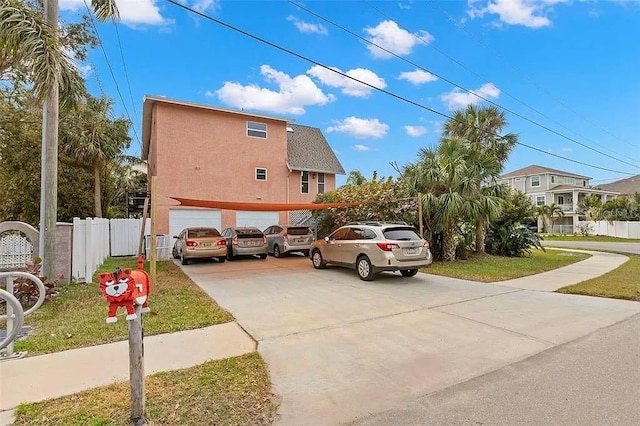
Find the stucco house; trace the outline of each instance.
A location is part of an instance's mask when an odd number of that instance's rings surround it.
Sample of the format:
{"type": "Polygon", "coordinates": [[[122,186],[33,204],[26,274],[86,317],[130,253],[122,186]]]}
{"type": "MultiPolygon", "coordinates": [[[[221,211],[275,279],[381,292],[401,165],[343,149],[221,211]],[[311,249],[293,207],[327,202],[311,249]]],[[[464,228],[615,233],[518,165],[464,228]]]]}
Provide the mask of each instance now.
{"type": "Polygon", "coordinates": [[[320,129],[293,124],[290,119],[222,108],[153,96],[146,96],[143,101],[142,146],[142,159],[148,162],[148,176],[156,176],[157,188],[157,234],[177,235],[181,229],[190,226],[213,226],[221,229],[230,226],[256,226],[261,229],[274,224],[290,222],[289,212],[218,210],[179,206],[171,197],[253,203],[311,203],[319,193],[335,190],[336,174],[346,173],[320,129]]]}
{"type": "Polygon", "coordinates": [[[565,216],[554,221],[554,231],[574,233],[579,220],[578,205],[585,196],[595,195],[604,202],[609,198],[614,198],[620,194],[617,192],[592,188],[589,183],[591,178],[569,172],[536,165],[532,165],[504,174],[499,178],[501,183],[522,192],[530,197],[536,206],[556,204],[562,209],[565,216]]]}

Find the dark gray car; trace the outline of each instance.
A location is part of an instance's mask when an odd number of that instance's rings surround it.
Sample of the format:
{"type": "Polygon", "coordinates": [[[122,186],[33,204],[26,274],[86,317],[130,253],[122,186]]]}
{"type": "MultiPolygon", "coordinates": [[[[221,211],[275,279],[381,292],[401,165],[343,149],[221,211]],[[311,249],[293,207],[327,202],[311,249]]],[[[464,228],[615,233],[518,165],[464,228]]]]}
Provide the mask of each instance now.
{"type": "Polygon", "coordinates": [[[277,258],[281,257],[289,253],[296,252],[301,252],[305,257],[309,255],[310,246],[314,240],[314,235],[309,227],[301,225],[275,225],[268,228],[264,231],[268,244],[268,253],[273,255],[277,258]]]}
{"type": "Polygon", "coordinates": [[[236,256],[245,255],[257,255],[262,259],[266,259],[267,255],[267,241],[262,231],[254,227],[230,227],[222,231],[222,236],[225,237],[227,244],[227,260],[234,260],[236,256]]]}

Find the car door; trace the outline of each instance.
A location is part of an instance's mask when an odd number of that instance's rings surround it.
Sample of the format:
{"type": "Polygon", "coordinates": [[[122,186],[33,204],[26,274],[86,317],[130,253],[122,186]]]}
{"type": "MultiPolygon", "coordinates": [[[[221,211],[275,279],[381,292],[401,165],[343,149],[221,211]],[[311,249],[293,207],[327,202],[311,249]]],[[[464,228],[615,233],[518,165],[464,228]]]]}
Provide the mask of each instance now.
{"type": "Polygon", "coordinates": [[[326,262],[341,262],[341,252],[344,240],[345,239],[350,228],[342,228],[335,231],[335,232],[328,236],[322,250],[322,255],[326,262]]]}
{"type": "Polygon", "coordinates": [[[365,238],[363,228],[353,227],[349,229],[342,242],[340,250],[340,262],[347,264],[355,264],[357,256],[360,252],[361,246],[365,238]]]}
{"type": "Polygon", "coordinates": [[[268,248],[268,253],[273,253],[274,249],[274,247],[278,239],[279,234],[281,231],[283,229],[277,226],[273,226],[267,229],[266,229],[264,233],[266,238],[267,238],[268,248]]]}

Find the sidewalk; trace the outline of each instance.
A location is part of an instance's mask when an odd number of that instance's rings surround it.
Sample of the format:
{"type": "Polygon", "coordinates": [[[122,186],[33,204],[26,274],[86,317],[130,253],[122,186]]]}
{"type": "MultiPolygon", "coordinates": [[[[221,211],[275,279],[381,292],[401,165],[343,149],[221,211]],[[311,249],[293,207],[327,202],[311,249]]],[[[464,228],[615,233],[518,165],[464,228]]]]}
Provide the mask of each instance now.
{"type": "MultiPolygon", "coordinates": [[[[129,364],[128,341],[114,343],[1,362],[0,367],[0,411],[2,411],[2,424],[6,424],[4,411],[14,409],[18,404],[39,401],[71,394],[91,388],[110,384],[115,382],[129,380],[129,364]]],[[[145,374],[150,375],[157,372],[187,368],[212,360],[228,358],[254,352],[257,344],[236,322],[231,322],[198,329],[146,337],[144,341],[145,359],[145,374]]]]}

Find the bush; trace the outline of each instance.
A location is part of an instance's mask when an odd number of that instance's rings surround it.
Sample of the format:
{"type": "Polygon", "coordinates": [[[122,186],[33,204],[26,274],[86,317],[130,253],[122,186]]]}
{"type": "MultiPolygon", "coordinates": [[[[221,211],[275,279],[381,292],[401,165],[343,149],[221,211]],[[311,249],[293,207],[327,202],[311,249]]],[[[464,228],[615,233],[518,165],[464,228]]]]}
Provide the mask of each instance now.
{"type": "Polygon", "coordinates": [[[512,257],[520,257],[531,253],[531,248],[538,248],[545,251],[540,242],[541,237],[537,234],[521,226],[512,226],[502,225],[500,226],[494,226],[490,227],[487,237],[485,241],[486,245],[485,250],[491,254],[512,257]]]}

